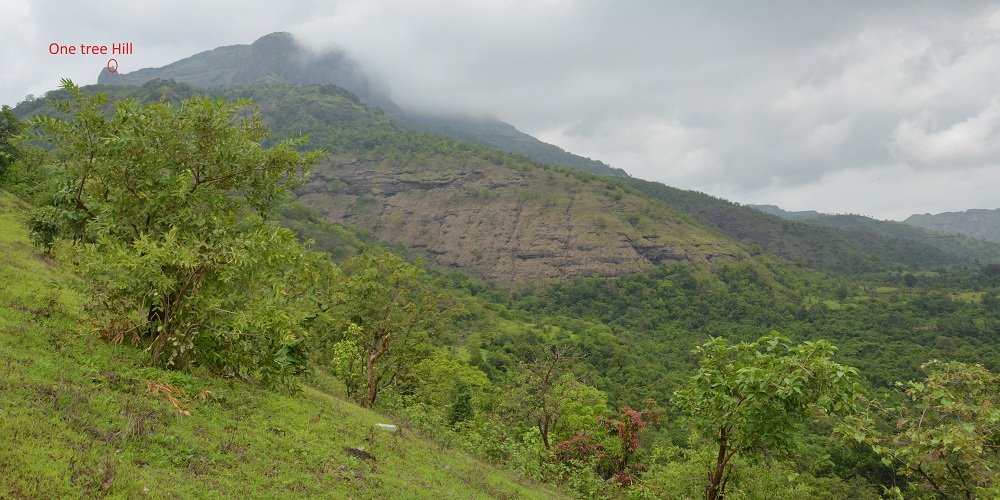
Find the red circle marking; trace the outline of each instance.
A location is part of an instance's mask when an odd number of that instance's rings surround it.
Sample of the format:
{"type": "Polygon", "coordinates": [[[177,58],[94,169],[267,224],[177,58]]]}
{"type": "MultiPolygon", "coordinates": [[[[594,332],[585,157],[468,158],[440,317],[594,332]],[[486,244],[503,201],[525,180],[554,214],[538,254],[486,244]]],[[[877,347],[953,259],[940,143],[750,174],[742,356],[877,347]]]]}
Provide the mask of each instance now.
{"type": "Polygon", "coordinates": [[[113,73],[117,72],[118,68],[118,63],[116,59],[112,58],[108,62],[107,68],[109,72],[113,73]],[[112,66],[112,61],[114,64],[114,66],[112,66]]]}

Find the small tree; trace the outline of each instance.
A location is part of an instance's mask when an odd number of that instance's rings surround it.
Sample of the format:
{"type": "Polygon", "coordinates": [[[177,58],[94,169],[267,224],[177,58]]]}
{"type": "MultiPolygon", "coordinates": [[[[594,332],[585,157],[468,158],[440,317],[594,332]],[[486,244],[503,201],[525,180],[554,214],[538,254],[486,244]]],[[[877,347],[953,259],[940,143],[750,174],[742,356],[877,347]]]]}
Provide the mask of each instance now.
{"type": "Polygon", "coordinates": [[[651,399],[646,402],[647,408],[640,410],[635,410],[627,406],[620,409],[620,416],[612,420],[605,420],[605,425],[611,432],[617,443],[617,451],[612,454],[610,475],[622,486],[629,485],[636,481],[637,473],[647,470],[643,464],[630,462],[633,456],[638,450],[640,446],[639,435],[648,425],[659,425],[660,412],[654,409],[656,403],[651,399]]]}
{"type": "Polygon", "coordinates": [[[9,105],[3,105],[0,109],[0,179],[1,181],[8,168],[22,156],[22,150],[19,140],[19,136],[24,128],[23,123],[14,115],[13,111],[9,105]]]}
{"type": "Polygon", "coordinates": [[[537,428],[546,449],[550,448],[551,433],[556,429],[563,417],[564,411],[567,403],[587,396],[589,392],[585,390],[586,385],[580,382],[568,371],[570,362],[584,356],[574,354],[569,347],[551,345],[543,348],[534,353],[534,359],[528,363],[522,363],[523,370],[520,377],[516,379],[514,388],[511,392],[511,405],[537,428]]]}
{"type": "Polygon", "coordinates": [[[851,410],[856,389],[857,370],[832,362],[831,357],[836,348],[824,341],[808,342],[798,346],[789,346],[787,340],[774,332],[756,342],[730,345],[722,338],[713,338],[695,350],[702,355],[700,367],[684,389],[675,392],[673,402],[681,408],[689,424],[717,444],[716,458],[708,476],[706,497],[711,500],[723,497],[734,457],[770,453],[786,454],[792,451],[797,443],[797,430],[808,418],[825,416],[832,412],[851,410]]]}
{"type": "Polygon", "coordinates": [[[432,346],[427,342],[441,330],[448,317],[437,308],[438,297],[426,290],[420,279],[421,269],[390,253],[366,252],[345,262],[342,267],[347,277],[342,283],[339,293],[343,302],[343,340],[334,346],[336,370],[345,380],[348,395],[367,407],[373,406],[381,390],[394,384],[415,365],[430,354],[432,346]]]}

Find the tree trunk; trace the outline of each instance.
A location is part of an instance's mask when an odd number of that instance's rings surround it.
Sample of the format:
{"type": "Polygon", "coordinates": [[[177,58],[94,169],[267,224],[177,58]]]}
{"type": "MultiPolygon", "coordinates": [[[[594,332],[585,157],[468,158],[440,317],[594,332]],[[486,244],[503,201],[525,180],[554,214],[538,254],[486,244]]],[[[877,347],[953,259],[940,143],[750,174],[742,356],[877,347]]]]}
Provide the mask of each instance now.
{"type": "Polygon", "coordinates": [[[727,459],[726,455],[727,449],[727,432],[725,427],[720,427],[720,440],[716,466],[714,472],[710,478],[706,499],[711,500],[715,500],[723,498],[725,486],[723,480],[726,463],[727,459]]]}
{"type": "Polygon", "coordinates": [[[391,337],[391,333],[387,333],[380,338],[381,345],[376,351],[371,353],[368,359],[366,369],[366,393],[365,406],[369,408],[373,407],[378,391],[377,382],[375,379],[375,364],[386,352],[388,348],[388,344],[391,337]]]}

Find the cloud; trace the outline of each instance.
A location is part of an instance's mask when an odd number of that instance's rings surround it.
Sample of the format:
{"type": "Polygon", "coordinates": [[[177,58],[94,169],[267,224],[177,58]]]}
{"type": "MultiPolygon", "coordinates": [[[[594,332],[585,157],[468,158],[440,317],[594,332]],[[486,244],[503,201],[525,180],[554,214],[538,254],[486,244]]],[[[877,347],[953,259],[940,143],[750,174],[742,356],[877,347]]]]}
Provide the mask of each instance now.
{"type": "MultiPolygon", "coordinates": [[[[393,99],[408,110],[492,115],[570,151],[607,162],[636,176],[747,202],[795,201],[803,191],[824,207],[789,207],[847,212],[864,205],[891,214],[910,198],[888,194],[877,205],[848,187],[851,178],[866,179],[893,194],[902,185],[928,207],[942,204],[927,186],[942,186],[949,173],[957,178],[974,171],[989,178],[1000,159],[997,134],[1000,70],[1000,9],[991,0],[954,2],[783,2],[751,3],[733,0],[713,3],[649,0],[621,3],[560,0],[474,2],[387,0],[306,1],[280,4],[251,0],[206,3],[189,0],[138,3],[116,0],[81,3],[10,0],[0,4],[0,13],[10,28],[0,33],[0,51],[8,68],[0,77],[0,101],[12,104],[28,93],[40,94],[55,87],[64,75],[84,84],[94,82],[104,61],[49,56],[44,49],[50,41],[107,43],[133,41],[137,55],[120,62],[124,71],[165,64],[217,46],[247,43],[274,31],[292,31],[311,49],[342,48],[391,89],[393,99]]],[[[965,201],[988,199],[957,186],[965,201]]]]}
{"type": "Polygon", "coordinates": [[[1000,185],[1000,163],[960,169],[955,171],[919,170],[902,163],[892,163],[878,166],[844,170],[826,174],[818,181],[791,187],[767,186],[758,190],[737,192],[720,189],[713,194],[751,204],[776,204],[787,210],[815,210],[828,213],[853,213],[883,219],[902,220],[913,214],[961,211],[974,207],[987,208],[1000,208],[995,190],[983,187],[1000,185]],[[845,199],[850,200],[851,204],[844,204],[845,199]]]}
{"type": "Polygon", "coordinates": [[[946,127],[937,127],[937,120],[933,112],[924,112],[914,119],[905,120],[898,125],[891,138],[889,146],[898,159],[922,166],[935,166],[945,164],[956,166],[994,162],[1000,157],[1000,103],[994,100],[979,113],[964,120],[946,127]]]}

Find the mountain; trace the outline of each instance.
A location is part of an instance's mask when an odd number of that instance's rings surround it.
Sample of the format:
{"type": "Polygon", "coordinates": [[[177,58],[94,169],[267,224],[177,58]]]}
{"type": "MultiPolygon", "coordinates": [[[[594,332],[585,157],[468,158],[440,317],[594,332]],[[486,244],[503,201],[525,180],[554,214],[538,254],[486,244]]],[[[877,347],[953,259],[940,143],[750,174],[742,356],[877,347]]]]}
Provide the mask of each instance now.
{"type": "MultiPolygon", "coordinates": [[[[371,82],[356,63],[337,50],[319,56],[298,46],[291,34],[275,32],[251,44],[224,47],[196,55],[158,69],[146,69],[123,75],[105,74],[95,90],[111,92],[111,97],[176,101],[203,91],[228,99],[253,98],[275,139],[309,133],[312,146],[332,152],[316,169],[312,182],[297,193],[303,202],[318,210],[328,222],[355,226],[377,239],[401,245],[441,267],[464,270],[508,286],[585,275],[618,276],[673,262],[709,262],[761,252],[777,255],[825,271],[860,273],[883,271],[903,266],[935,267],[994,260],[996,248],[950,243],[941,247],[941,238],[873,232],[872,228],[845,228],[809,222],[809,213],[796,213],[798,220],[787,220],[717,198],[633,178],[608,179],[556,165],[570,163],[577,169],[613,170],[605,164],[578,157],[516,131],[514,127],[496,120],[408,115],[392,103],[387,90],[371,82]],[[504,153],[491,148],[502,142],[504,153]]],[[[19,112],[39,112],[38,102],[20,104],[19,112]]],[[[764,208],[789,216],[777,206],[764,208]]]]}
{"type": "Polygon", "coordinates": [[[392,101],[388,90],[369,79],[359,65],[340,50],[332,50],[319,54],[313,53],[301,47],[291,34],[278,32],[267,35],[248,45],[236,45],[221,47],[194,55],[159,68],[145,68],[129,73],[112,73],[103,68],[96,82],[100,85],[141,85],[153,79],[171,79],[204,88],[227,87],[273,82],[300,84],[332,83],[350,91],[371,105],[380,107],[387,111],[394,111],[399,108],[392,101]]]}
{"type": "Polygon", "coordinates": [[[236,45],[221,47],[194,55],[159,68],[147,68],[128,73],[111,73],[104,67],[98,78],[98,85],[142,85],[151,80],[170,79],[205,88],[231,87],[275,83],[298,84],[333,84],[348,90],[369,105],[378,107],[412,130],[432,132],[530,157],[538,161],[583,170],[602,175],[628,176],[624,170],[613,168],[601,162],[578,156],[519,131],[513,126],[499,120],[449,116],[409,115],[392,100],[389,89],[368,77],[361,65],[337,48],[318,53],[303,48],[290,33],[279,32],[267,35],[248,45],[236,45]]]}
{"type": "Polygon", "coordinates": [[[675,208],[690,214],[702,223],[719,229],[723,234],[749,245],[758,245],[762,251],[779,255],[827,271],[854,273],[889,269],[899,265],[914,267],[930,267],[964,265],[978,261],[982,263],[1000,262],[1000,245],[965,237],[927,231],[892,221],[881,221],[861,216],[820,214],[814,211],[789,212],[772,205],[744,206],[701,193],[674,188],[635,178],[626,180],[634,188],[675,208]]]}
{"type": "Polygon", "coordinates": [[[840,231],[840,236],[868,252],[889,261],[920,267],[962,264],[972,262],[991,263],[1000,262],[1000,244],[960,235],[960,231],[948,231],[932,227],[922,228],[915,224],[878,220],[866,216],[822,214],[814,211],[789,212],[772,205],[753,205],[759,210],[810,225],[828,227],[840,231]]]}
{"type": "Polygon", "coordinates": [[[907,218],[904,223],[933,231],[960,234],[1000,244],[1000,209],[989,210],[983,209],[972,209],[962,212],[948,212],[935,215],[927,214],[920,215],[916,214],[907,218]]]}
{"type": "MultiPolygon", "coordinates": [[[[295,193],[303,203],[319,211],[328,222],[359,227],[377,239],[406,247],[413,255],[422,256],[439,268],[462,270],[507,286],[564,279],[574,276],[619,276],[670,263],[704,263],[749,255],[744,248],[679,211],[652,200],[617,179],[537,162],[527,157],[434,134],[415,131],[335,85],[293,85],[270,82],[251,86],[207,89],[210,94],[228,99],[252,98],[272,135],[269,141],[308,133],[311,148],[322,148],[331,153],[315,167],[309,183],[295,193]]],[[[111,100],[134,98],[140,101],[178,101],[206,90],[169,80],[150,80],[141,86],[99,85],[86,90],[107,92],[111,100]]],[[[54,111],[26,102],[23,108],[42,113],[54,111]]]]}
{"type": "Polygon", "coordinates": [[[775,205],[766,205],[750,205],[752,207],[769,214],[775,215],[785,219],[795,219],[805,217],[817,216],[821,213],[812,210],[804,211],[786,211],[775,205]]]}
{"type": "Polygon", "coordinates": [[[804,223],[842,229],[845,238],[868,251],[882,255],[896,262],[904,262],[922,267],[976,262],[987,263],[1000,263],[1000,244],[960,235],[928,230],[899,222],[878,220],[858,215],[822,215],[797,219],[804,223]]]}

